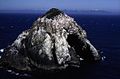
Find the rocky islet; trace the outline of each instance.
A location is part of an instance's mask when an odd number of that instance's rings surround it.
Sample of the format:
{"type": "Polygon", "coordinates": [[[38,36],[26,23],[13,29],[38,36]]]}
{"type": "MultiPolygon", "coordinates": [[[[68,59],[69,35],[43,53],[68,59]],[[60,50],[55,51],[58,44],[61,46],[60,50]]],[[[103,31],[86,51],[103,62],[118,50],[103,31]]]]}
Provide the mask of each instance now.
{"type": "Polygon", "coordinates": [[[41,17],[38,18],[33,24],[31,28],[25,31],[23,31],[11,45],[4,49],[4,53],[1,58],[0,61],[0,65],[3,67],[11,67],[20,70],[33,71],[36,69],[52,70],[57,69],[64,69],[69,66],[79,67],[81,61],[90,62],[95,62],[100,60],[101,58],[97,50],[96,49],[90,42],[87,38],[87,36],[85,30],[83,30],[81,26],[78,25],[74,19],[69,16],[62,11],[58,10],[60,9],[53,8],[51,9],[41,17]]]}

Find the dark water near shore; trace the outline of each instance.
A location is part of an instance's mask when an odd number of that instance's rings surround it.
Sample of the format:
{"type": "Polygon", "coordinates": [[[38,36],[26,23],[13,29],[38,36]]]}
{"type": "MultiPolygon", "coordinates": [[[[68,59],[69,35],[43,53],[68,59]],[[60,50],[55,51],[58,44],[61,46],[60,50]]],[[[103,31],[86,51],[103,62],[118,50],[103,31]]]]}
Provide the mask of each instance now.
{"type": "MultiPolygon", "coordinates": [[[[36,79],[51,78],[56,79],[54,78],[60,79],[64,79],[67,77],[68,79],[72,79],[74,78],[79,79],[77,78],[84,79],[120,79],[120,15],[77,15],[73,15],[69,14],[77,21],[78,24],[82,26],[82,28],[86,30],[87,32],[88,38],[95,47],[99,50],[103,51],[103,55],[107,58],[105,60],[95,64],[89,64],[85,65],[79,69],[68,69],[67,71],[61,72],[56,72],[59,74],[49,74],[51,73],[45,74],[40,74],[39,76],[35,76],[24,74],[19,75],[15,73],[10,73],[4,70],[0,69],[0,79],[36,79]]],[[[10,45],[22,31],[27,29],[31,27],[29,26],[32,26],[32,23],[38,18],[39,14],[0,14],[0,49],[7,47],[7,45],[10,45]]]]}

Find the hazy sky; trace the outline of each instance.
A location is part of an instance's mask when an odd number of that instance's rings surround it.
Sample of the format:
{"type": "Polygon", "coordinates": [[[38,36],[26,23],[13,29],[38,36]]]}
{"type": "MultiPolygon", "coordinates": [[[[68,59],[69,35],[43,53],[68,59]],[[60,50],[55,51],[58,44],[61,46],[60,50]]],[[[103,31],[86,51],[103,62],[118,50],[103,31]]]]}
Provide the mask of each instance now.
{"type": "Polygon", "coordinates": [[[120,11],[120,0],[0,0],[0,10],[27,10],[25,9],[32,10],[47,9],[54,7],[62,9],[71,9],[86,10],[92,10],[97,9],[104,10],[119,11],[120,11]]]}

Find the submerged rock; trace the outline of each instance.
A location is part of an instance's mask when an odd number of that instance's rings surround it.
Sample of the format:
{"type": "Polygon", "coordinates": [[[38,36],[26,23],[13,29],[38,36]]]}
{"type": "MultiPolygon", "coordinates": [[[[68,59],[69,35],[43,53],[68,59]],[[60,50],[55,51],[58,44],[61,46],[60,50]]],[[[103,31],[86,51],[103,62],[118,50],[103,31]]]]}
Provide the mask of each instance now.
{"type": "Polygon", "coordinates": [[[46,13],[46,14],[41,17],[40,17],[34,22],[32,27],[31,28],[27,30],[22,32],[13,43],[4,50],[4,54],[1,59],[0,64],[1,62],[1,66],[7,67],[11,67],[20,70],[25,70],[32,71],[35,69],[42,69],[46,70],[59,69],[63,69],[69,66],[73,66],[78,67],[80,66],[80,61],[93,62],[100,60],[100,57],[98,52],[96,49],[90,42],[87,38],[85,30],[84,30],[78,25],[74,19],[67,15],[63,12],[57,9],[53,8],[46,13]]]}

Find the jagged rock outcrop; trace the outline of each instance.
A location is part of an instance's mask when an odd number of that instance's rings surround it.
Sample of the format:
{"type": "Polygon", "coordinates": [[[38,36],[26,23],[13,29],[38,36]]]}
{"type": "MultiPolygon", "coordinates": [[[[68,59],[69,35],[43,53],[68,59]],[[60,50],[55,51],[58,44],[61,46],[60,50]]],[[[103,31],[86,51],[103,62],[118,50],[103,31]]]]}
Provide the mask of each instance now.
{"type": "Polygon", "coordinates": [[[68,66],[80,66],[80,62],[81,58],[83,61],[90,62],[92,62],[100,60],[100,57],[97,50],[95,48],[89,41],[87,38],[85,30],[84,30],[78,25],[74,19],[70,17],[63,12],[57,9],[53,8],[54,9],[50,9],[46,14],[41,17],[40,17],[34,22],[32,27],[31,28],[27,30],[22,32],[17,38],[12,45],[8,46],[5,50],[0,62],[5,68],[5,66],[9,67],[8,66],[15,68],[19,70],[26,70],[31,71],[35,69],[43,69],[47,70],[56,69],[62,69],[67,67],[68,66]]]}

